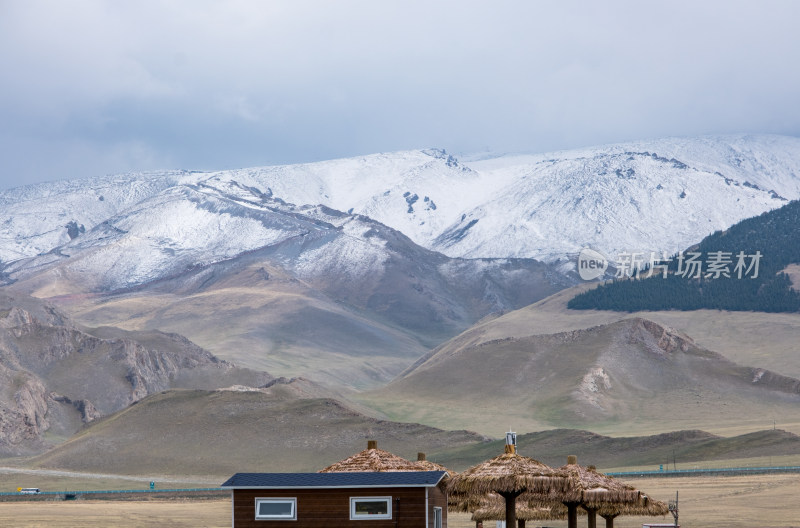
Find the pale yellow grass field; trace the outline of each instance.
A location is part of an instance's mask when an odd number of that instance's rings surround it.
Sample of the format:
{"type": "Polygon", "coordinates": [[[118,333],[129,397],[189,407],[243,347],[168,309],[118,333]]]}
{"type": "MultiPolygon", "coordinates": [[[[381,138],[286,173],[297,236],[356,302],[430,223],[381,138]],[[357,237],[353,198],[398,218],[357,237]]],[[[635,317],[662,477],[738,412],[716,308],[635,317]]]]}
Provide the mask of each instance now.
{"type": "MultiPolygon", "coordinates": [[[[783,527],[800,526],[800,502],[797,495],[800,488],[800,474],[729,477],[696,477],[629,480],[629,482],[655,498],[666,501],[674,498],[676,490],[680,492],[680,519],[682,528],[706,528],[783,527]]],[[[231,524],[230,500],[185,501],[144,501],[140,502],[79,500],[72,502],[48,502],[0,503],[0,526],[29,527],[100,527],[113,526],[123,528],[164,526],[179,527],[227,527],[231,524]]],[[[643,522],[671,522],[671,515],[664,518],[619,517],[614,524],[619,528],[640,528],[643,522]]],[[[468,514],[450,514],[448,528],[474,528],[468,514]]],[[[556,528],[566,527],[566,521],[548,521],[542,524],[556,528]]],[[[586,520],[585,516],[579,518],[579,526],[586,526],[586,520]]],[[[598,518],[598,526],[604,526],[603,518],[598,518]]],[[[486,528],[494,528],[493,523],[485,523],[486,528]]],[[[539,526],[543,523],[529,523],[528,526],[539,526]]]]}
{"type": "MultiPolygon", "coordinates": [[[[682,528],[800,527],[800,500],[797,495],[800,488],[800,474],[781,475],[763,475],[732,477],[703,477],[636,479],[627,481],[657,499],[667,502],[675,499],[675,492],[679,491],[680,524],[682,528]]],[[[617,528],[641,528],[643,523],[670,523],[674,520],[670,514],[665,517],[618,517],[613,524],[617,528]]],[[[469,515],[448,515],[448,528],[473,528],[476,523],[469,521],[469,515]]],[[[527,525],[563,528],[567,526],[566,521],[545,521],[527,525]]],[[[586,526],[586,516],[578,518],[578,526],[586,526]]],[[[605,520],[598,517],[598,527],[605,526],[605,520]]],[[[485,528],[494,528],[494,523],[484,523],[485,528]]]]}
{"type": "Polygon", "coordinates": [[[231,526],[231,504],[229,500],[189,501],[93,501],[88,500],[49,502],[8,502],[0,503],[0,526],[17,527],[88,528],[97,527],[138,528],[146,527],[199,528],[218,528],[231,526]]]}

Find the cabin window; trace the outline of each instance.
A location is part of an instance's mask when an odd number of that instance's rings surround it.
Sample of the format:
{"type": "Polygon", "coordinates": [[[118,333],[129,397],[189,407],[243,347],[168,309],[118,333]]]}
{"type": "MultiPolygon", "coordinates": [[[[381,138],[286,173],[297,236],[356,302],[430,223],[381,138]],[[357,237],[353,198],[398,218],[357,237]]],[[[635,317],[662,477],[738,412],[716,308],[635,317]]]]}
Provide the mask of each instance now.
{"type": "Polygon", "coordinates": [[[255,520],[297,520],[296,498],[256,498],[255,503],[255,520]]]}
{"type": "Polygon", "coordinates": [[[392,519],[391,497],[350,497],[350,520],[369,520],[392,519]]]}

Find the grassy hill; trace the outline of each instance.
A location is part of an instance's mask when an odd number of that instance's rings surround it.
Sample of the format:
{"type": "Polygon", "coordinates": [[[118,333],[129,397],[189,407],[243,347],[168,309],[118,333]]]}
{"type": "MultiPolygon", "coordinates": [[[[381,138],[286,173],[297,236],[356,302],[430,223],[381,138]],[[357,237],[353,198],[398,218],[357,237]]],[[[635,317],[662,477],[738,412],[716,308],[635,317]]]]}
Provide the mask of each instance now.
{"type": "Polygon", "coordinates": [[[261,391],[223,391],[172,390],[151,396],[124,410],[91,424],[68,441],[49,452],[31,460],[29,466],[134,475],[215,475],[224,477],[238,471],[315,471],[364,449],[368,439],[380,439],[379,447],[411,459],[420,451],[426,452],[482,442],[485,437],[466,431],[446,431],[416,424],[398,423],[372,418],[356,411],[332,398],[316,397],[306,393],[301,382],[278,384],[261,391]]]}
{"type": "MultiPolygon", "coordinates": [[[[170,283],[161,283],[148,288],[108,295],[61,295],[59,290],[36,290],[75,320],[89,327],[111,326],[133,331],[160,330],[182,334],[221,358],[252,369],[267,371],[277,376],[309,376],[336,385],[364,387],[387,381],[425,352],[426,347],[406,331],[383,321],[376,320],[321,293],[278,268],[262,262],[254,262],[221,273],[210,283],[200,287],[192,280],[184,279],[170,283]]],[[[37,285],[25,283],[13,287],[28,288],[37,285]]]]}
{"type": "Polygon", "coordinates": [[[594,288],[598,284],[586,283],[557,293],[532,305],[481,322],[437,348],[437,352],[509,337],[523,337],[583,329],[637,317],[649,319],[691,337],[697,346],[718,352],[736,363],[762,367],[800,379],[800,354],[798,354],[797,337],[800,333],[800,314],[709,310],[683,311],[673,310],[626,313],[602,310],[574,310],[567,308],[568,301],[578,293],[594,288]]]}
{"type": "MultiPolygon", "coordinates": [[[[630,435],[685,429],[710,429],[717,431],[751,431],[772,425],[773,418],[788,429],[800,427],[798,380],[760,369],[742,366],[696,344],[689,336],[647,319],[635,317],[593,327],[546,334],[533,334],[530,326],[517,327],[522,336],[515,336],[510,330],[511,322],[504,316],[451,340],[386,387],[370,392],[361,400],[379,409],[393,419],[475,430],[497,437],[510,425],[519,430],[538,430],[556,427],[589,428],[599,432],[630,435]]],[[[524,325],[524,314],[515,314],[521,321],[524,325]]]]}
{"type": "Polygon", "coordinates": [[[181,334],[221,358],[249,368],[267,371],[277,376],[303,376],[333,385],[362,389],[385,384],[430,349],[467,328],[489,313],[525,306],[572,283],[546,265],[527,259],[487,260],[461,260],[424,250],[399,234],[376,224],[374,228],[385,231],[387,247],[394,249],[385,264],[361,272],[344,257],[333,259],[334,268],[304,275],[305,251],[311,251],[299,241],[265,248],[130,289],[111,291],[93,290],[88,278],[64,266],[35,273],[6,288],[45,298],[80,323],[90,327],[111,326],[132,330],[159,330],[181,334]]]}
{"type": "MultiPolygon", "coordinates": [[[[163,478],[192,475],[203,479],[223,477],[237,471],[315,471],[365,448],[367,439],[377,439],[380,447],[412,460],[418,451],[425,451],[429,458],[457,471],[503,452],[503,440],[493,440],[465,431],[449,431],[413,424],[392,422],[369,417],[332,398],[313,397],[314,386],[303,380],[277,383],[261,391],[219,391],[173,390],[149,397],[123,411],[91,424],[69,441],[49,452],[22,463],[23,467],[57,469],[92,473],[142,476],[163,478]]],[[[610,437],[583,430],[558,429],[518,435],[518,451],[553,466],[562,465],[569,454],[577,454],[582,464],[594,464],[601,468],[629,466],[654,469],[673,460],[685,467],[689,464],[757,457],[800,457],[800,437],[782,430],[767,430],[731,437],[722,437],[698,430],[680,431],[649,436],[610,437]]]]}
{"type": "MultiPolygon", "coordinates": [[[[701,464],[706,465],[710,462],[749,459],[757,457],[800,457],[800,436],[781,430],[764,430],[731,437],[722,437],[698,430],[685,430],[646,436],[618,437],[605,436],[583,430],[567,429],[555,429],[533,433],[519,434],[517,438],[519,452],[554,467],[563,465],[568,455],[574,454],[579,456],[579,462],[583,465],[593,464],[599,468],[632,467],[655,470],[661,465],[671,470],[674,462],[682,467],[701,464]]],[[[454,448],[429,454],[447,467],[464,468],[495,456],[503,450],[504,439],[454,448]]]]}

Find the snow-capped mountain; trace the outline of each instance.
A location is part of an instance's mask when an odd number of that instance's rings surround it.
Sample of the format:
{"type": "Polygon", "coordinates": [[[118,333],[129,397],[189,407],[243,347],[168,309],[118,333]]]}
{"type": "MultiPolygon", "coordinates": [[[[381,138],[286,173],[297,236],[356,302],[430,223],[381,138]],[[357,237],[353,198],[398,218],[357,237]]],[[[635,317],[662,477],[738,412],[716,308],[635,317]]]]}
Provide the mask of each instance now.
{"type": "Polygon", "coordinates": [[[218,356],[279,375],[305,375],[364,388],[390,379],[428,350],[491,313],[526,306],[576,282],[560,273],[567,258],[586,244],[602,251],[672,251],[692,245],[709,233],[800,197],[800,139],[775,136],[743,136],[651,141],[540,155],[521,155],[459,160],[439,150],[406,151],[309,164],[212,172],[172,172],[137,174],[29,186],[0,192],[0,283],[55,303],[84,325],[179,332],[218,356]]]}
{"type": "Polygon", "coordinates": [[[45,253],[67,242],[125,209],[176,185],[197,180],[202,177],[192,173],[176,171],[166,171],[158,173],[138,173],[29,185],[0,192],[0,264],[45,253]]]}
{"type": "Polygon", "coordinates": [[[433,241],[431,246],[449,255],[467,256],[502,253],[507,256],[525,256],[553,262],[588,246],[614,256],[622,252],[676,252],[737,221],[784,205],[786,201],[800,197],[800,139],[774,136],[663,139],[536,156],[508,156],[469,163],[471,167],[490,180],[512,182],[466,213],[433,241]]]}
{"type": "MultiPolygon", "coordinates": [[[[653,140],[537,155],[506,155],[462,162],[436,149],[372,155],[317,163],[210,172],[174,172],[139,174],[22,187],[0,193],[0,259],[8,273],[20,268],[12,262],[51,252],[60,247],[99,247],[122,232],[128,234],[124,245],[114,244],[118,265],[132,261],[143,246],[158,247],[163,259],[149,263],[159,269],[206,263],[298,235],[314,228],[284,218],[278,225],[268,225],[256,217],[231,215],[226,200],[239,195],[241,205],[266,197],[295,204],[321,204],[337,210],[366,216],[400,231],[420,245],[452,257],[485,258],[527,257],[548,261],[562,260],[587,245],[611,255],[625,251],[675,251],[693,244],[707,234],[800,197],[800,138],[779,136],[728,136],[653,140]]],[[[137,281],[153,275],[138,263],[121,267],[137,281]]]]}

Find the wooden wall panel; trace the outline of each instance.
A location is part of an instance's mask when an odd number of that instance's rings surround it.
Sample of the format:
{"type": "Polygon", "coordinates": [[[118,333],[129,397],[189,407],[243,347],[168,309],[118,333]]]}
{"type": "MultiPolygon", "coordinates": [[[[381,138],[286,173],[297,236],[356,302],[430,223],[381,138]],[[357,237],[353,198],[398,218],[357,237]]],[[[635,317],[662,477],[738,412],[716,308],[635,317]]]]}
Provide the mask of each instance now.
{"type": "Polygon", "coordinates": [[[273,490],[234,490],[233,508],[236,528],[246,528],[250,527],[269,528],[425,528],[426,516],[432,519],[433,504],[443,507],[444,526],[446,526],[446,498],[439,488],[433,487],[429,489],[429,504],[427,513],[425,507],[425,488],[381,488],[359,489],[323,489],[273,490]],[[368,497],[371,496],[392,496],[393,520],[349,520],[350,497],[368,497]],[[255,497],[297,497],[297,521],[277,521],[255,520],[255,497]]]}

